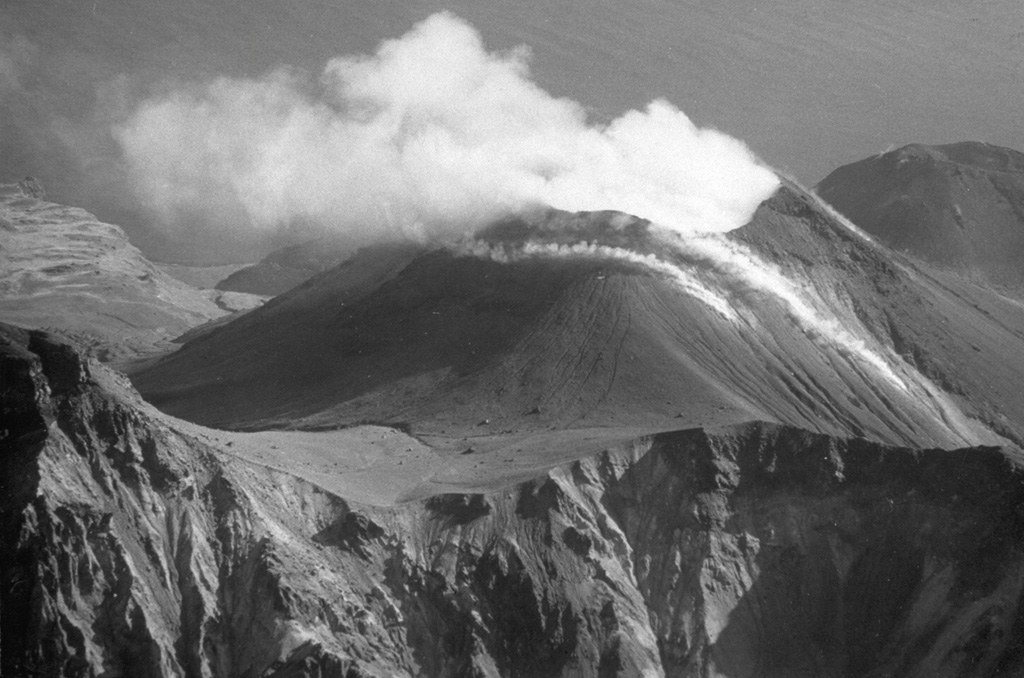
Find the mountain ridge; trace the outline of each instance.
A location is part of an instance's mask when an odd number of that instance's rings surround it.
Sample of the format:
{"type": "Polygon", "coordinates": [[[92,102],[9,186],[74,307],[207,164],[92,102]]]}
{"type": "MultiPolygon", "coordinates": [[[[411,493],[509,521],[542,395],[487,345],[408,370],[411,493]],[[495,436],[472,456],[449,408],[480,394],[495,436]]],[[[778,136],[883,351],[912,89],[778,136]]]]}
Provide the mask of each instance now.
{"type": "Polygon", "coordinates": [[[728,234],[687,238],[627,213],[542,210],[516,215],[435,249],[387,243],[355,255],[238,318],[192,331],[179,351],[135,370],[131,380],[99,363],[80,339],[0,324],[0,674],[303,678],[633,676],[741,678],[856,677],[1000,678],[1024,673],[1024,363],[1024,302],[889,249],[793,182],[785,181],[744,226],[728,234]]]}
{"type": "Polygon", "coordinates": [[[1024,250],[1024,152],[977,142],[964,142],[933,146],[913,144],[836,169],[816,186],[821,196],[866,231],[892,247],[979,282],[1000,286],[1019,296],[1024,286],[1024,268],[1019,264],[1024,250]]]}
{"type": "Polygon", "coordinates": [[[652,434],[537,472],[528,479],[480,492],[439,492],[390,507],[369,506],[341,498],[295,475],[238,459],[216,434],[161,415],[140,400],[125,381],[56,336],[1,326],[0,331],[0,406],[21,408],[36,421],[0,441],[0,533],[11,547],[0,552],[0,578],[15,585],[3,588],[3,672],[154,675],[370,677],[374,676],[659,675],[781,678],[805,671],[828,678],[877,672],[954,678],[1011,675],[1024,668],[1021,634],[1024,570],[1019,548],[1024,481],[1019,453],[1000,449],[912,450],[759,422],[652,434]]]}
{"type": "Polygon", "coordinates": [[[202,291],[171,277],[143,256],[118,226],[101,222],[84,210],[46,201],[40,195],[41,191],[18,185],[0,185],[0,313],[5,321],[35,327],[58,326],[63,332],[72,332],[89,341],[106,360],[123,361],[170,348],[174,339],[197,325],[239,310],[250,310],[263,300],[242,293],[202,291]]]}

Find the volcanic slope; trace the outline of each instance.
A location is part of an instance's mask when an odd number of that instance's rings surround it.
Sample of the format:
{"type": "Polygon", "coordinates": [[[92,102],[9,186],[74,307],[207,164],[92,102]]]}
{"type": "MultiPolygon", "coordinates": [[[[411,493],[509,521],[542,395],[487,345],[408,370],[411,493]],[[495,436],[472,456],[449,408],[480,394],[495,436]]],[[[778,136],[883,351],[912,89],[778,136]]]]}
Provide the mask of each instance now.
{"type": "Polygon", "coordinates": [[[1024,291],[1024,153],[975,141],[936,146],[912,145],[841,167],[827,176],[817,187],[819,194],[859,226],[894,248],[977,280],[1024,291]]]}
{"type": "Polygon", "coordinates": [[[638,427],[651,430],[756,419],[778,421],[820,431],[917,446],[949,446],[1024,440],[1024,364],[1024,306],[900,259],[847,226],[814,197],[791,185],[763,204],[749,225],[727,236],[686,240],[660,234],[644,222],[613,213],[570,215],[556,213],[498,225],[461,250],[434,250],[406,264],[402,258],[366,276],[355,261],[318,277],[132,376],[142,394],[167,412],[200,423],[227,428],[333,428],[366,421],[407,425],[420,435],[475,436],[520,434],[565,428],[638,427]]]}

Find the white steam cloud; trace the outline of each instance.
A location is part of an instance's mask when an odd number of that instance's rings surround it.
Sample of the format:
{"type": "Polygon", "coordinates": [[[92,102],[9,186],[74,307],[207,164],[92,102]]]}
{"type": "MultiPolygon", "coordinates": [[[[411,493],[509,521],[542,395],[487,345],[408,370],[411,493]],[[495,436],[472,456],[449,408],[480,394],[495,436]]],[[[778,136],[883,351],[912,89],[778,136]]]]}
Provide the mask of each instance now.
{"type": "Polygon", "coordinates": [[[202,214],[205,222],[266,234],[298,220],[317,223],[358,243],[397,238],[444,241],[462,253],[507,262],[536,257],[607,259],[640,265],[665,276],[729,321],[741,322],[749,291],[771,294],[812,341],[828,344],[901,388],[906,388],[878,347],[870,345],[812,302],[816,295],[788,280],[781,271],[739,244],[715,235],[742,226],[779,185],[779,178],[737,140],[714,130],[698,128],[672,104],[659,99],[604,126],[589,125],[581,104],[552,96],[530,81],[526,48],[489,54],[475,29],[451,14],[439,12],[400,38],[382,43],[374,55],[333,59],[317,81],[285,69],[259,79],[222,79],[148,100],[115,132],[140,192],[170,227],[202,214]],[[513,246],[475,241],[468,235],[498,218],[539,206],[575,211],[612,210],[638,216],[656,225],[652,232],[679,254],[671,260],[606,244],[526,242],[513,246]]]}
{"type": "MultiPolygon", "coordinates": [[[[863,327],[846,328],[809,281],[802,286],[740,244],[719,234],[747,224],[757,207],[779,187],[779,179],[740,142],[715,130],[699,128],[669,102],[658,100],[602,126],[590,124],[580,103],[550,95],[530,80],[527,48],[489,54],[474,28],[447,12],[433,15],[400,38],[382,43],[374,55],[336,58],[327,64],[318,80],[285,68],[258,79],[221,78],[206,84],[180,88],[148,100],[114,130],[138,192],[166,228],[186,228],[195,221],[241,236],[270,234],[299,222],[313,223],[357,244],[399,238],[441,241],[461,253],[507,262],[536,257],[605,259],[643,266],[674,281],[682,290],[733,323],[757,322],[759,293],[771,295],[806,336],[909,394],[910,384],[899,361],[863,327]],[[506,215],[545,206],[570,211],[618,211],[651,221],[651,234],[669,247],[658,255],[587,240],[581,231],[579,243],[528,241],[513,245],[474,240],[476,230],[506,215]]],[[[16,80],[16,62],[0,53],[0,84],[16,80]]],[[[950,418],[940,392],[921,376],[923,392],[950,418]]],[[[831,211],[851,231],[857,228],[831,211]]],[[[628,228],[632,219],[612,226],[628,228]]]]}
{"type": "Polygon", "coordinates": [[[132,170],[136,188],[169,227],[203,214],[209,223],[268,232],[298,220],[333,228],[357,242],[399,237],[423,239],[463,236],[491,219],[540,204],[571,211],[613,209],[640,216],[684,234],[728,231],[745,223],[757,206],[779,186],[776,175],[758,162],[742,143],[715,130],[699,129],[679,110],[661,99],[602,126],[589,125],[582,107],[571,100],[553,97],[530,81],[525,47],[504,53],[487,53],[477,31],[456,16],[444,12],[428,18],[399,39],[383,42],[373,56],[337,58],[328,63],[318,82],[284,69],[260,79],[219,79],[203,86],[178,90],[145,102],[114,134],[132,170]],[[231,226],[229,215],[244,215],[231,226]]]}
{"type": "MultiPolygon", "coordinates": [[[[906,386],[884,357],[884,349],[874,341],[872,346],[864,339],[846,328],[809,282],[802,286],[791,280],[776,266],[762,259],[744,245],[728,238],[712,234],[704,237],[675,241],[675,246],[685,257],[716,273],[721,285],[732,291],[735,296],[745,297],[750,291],[769,294],[781,304],[790,318],[808,338],[816,343],[834,347],[841,355],[858,360],[901,390],[906,390],[906,386]]],[[[864,337],[870,337],[870,333],[864,332],[864,337]]]]}

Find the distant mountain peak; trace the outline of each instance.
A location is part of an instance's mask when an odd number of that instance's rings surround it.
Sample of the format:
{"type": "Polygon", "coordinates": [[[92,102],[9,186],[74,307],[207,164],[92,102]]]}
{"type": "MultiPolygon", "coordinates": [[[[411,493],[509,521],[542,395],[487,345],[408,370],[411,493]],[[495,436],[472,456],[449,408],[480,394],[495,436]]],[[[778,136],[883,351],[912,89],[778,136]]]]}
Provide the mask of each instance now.
{"type": "Polygon", "coordinates": [[[829,174],[816,188],[819,194],[858,226],[891,247],[980,282],[1024,290],[1024,153],[980,142],[965,142],[934,146],[913,144],[842,167],[829,174]]]}
{"type": "Polygon", "coordinates": [[[1024,173],[1024,153],[1015,150],[977,141],[967,141],[940,145],[910,144],[886,153],[879,157],[892,157],[898,164],[909,161],[928,162],[946,162],[991,172],[1024,173]]]}

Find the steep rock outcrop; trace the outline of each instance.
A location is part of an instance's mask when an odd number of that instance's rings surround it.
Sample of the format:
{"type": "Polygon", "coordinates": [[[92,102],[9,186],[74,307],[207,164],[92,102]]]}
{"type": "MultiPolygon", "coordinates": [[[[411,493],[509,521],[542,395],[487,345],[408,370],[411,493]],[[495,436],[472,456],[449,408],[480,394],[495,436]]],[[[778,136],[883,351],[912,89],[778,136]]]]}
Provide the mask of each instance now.
{"type": "Polygon", "coordinates": [[[1020,474],[996,449],[916,452],[882,447],[861,440],[843,441],[789,428],[753,425],[720,432],[690,431],[658,436],[651,451],[628,468],[602,498],[632,547],[638,585],[648,603],[652,627],[658,637],[666,675],[693,676],[971,676],[994,675],[1020,663],[1019,616],[1024,569],[1021,551],[1020,474]]]}
{"type": "MultiPolygon", "coordinates": [[[[563,584],[585,580],[586,569],[571,549],[553,544],[546,510],[520,518],[518,491],[495,497],[438,497],[421,504],[391,509],[358,507],[294,476],[233,461],[145,408],[114,374],[80,357],[71,347],[41,332],[5,331],[2,367],[14,377],[3,394],[5,419],[27,423],[4,439],[1,528],[5,547],[1,561],[4,674],[245,676],[466,675],[556,675],[567,666],[596,664],[598,651],[609,643],[592,590],[563,584]]],[[[633,587],[610,595],[598,586],[602,606],[612,597],[642,620],[643,602],[633,587]]],[[[644,671],[658,665],[651,636],[632,662],[644,671]]],[[[619,565],[615,578],[628,580],[630,575],[619,565]]]]}
{"type": "Polygon", "coordinates": [[[142,403],[124,381],[48,334],[7,329],[0,340],[0,402],[7,434],[0,443],[0,501],[3,675],[134,676],[742,676],[1013,676],[1024,668],[1024,616],[1019,614],[1024,586],[1024,483],[1015,461],[996,448],[914,451],[761,423],[656,434],[548,471],[535,479],[484,494],[444,494],[388,508],[358,505],[292,475],[237,460],[142,403]]]}

